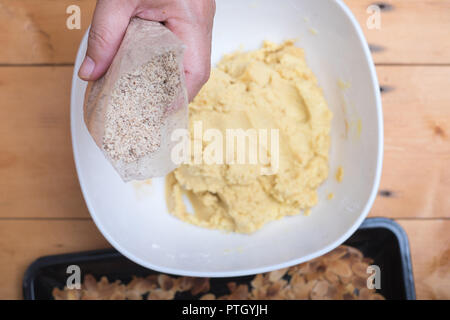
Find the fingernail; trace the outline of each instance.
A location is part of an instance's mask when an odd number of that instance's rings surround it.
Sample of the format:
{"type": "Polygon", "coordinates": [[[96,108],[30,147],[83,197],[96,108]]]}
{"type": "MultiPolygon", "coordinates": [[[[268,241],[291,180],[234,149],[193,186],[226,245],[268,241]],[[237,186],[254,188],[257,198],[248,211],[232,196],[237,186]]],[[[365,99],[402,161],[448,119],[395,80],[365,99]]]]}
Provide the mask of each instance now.
{"type": "Polygon", "coordinates": [[[79,72],[78,74],[81,79],[86,80],[90,80],[90,77],[95,67],[95,62],[88,56],[86,56],[79,70],[79,72]]]}

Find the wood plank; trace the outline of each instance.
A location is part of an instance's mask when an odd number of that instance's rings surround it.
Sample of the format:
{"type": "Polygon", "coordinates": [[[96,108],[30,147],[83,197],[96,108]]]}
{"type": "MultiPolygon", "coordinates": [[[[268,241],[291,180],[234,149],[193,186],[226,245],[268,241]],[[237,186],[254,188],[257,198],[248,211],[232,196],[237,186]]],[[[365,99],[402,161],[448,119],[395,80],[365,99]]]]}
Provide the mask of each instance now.
{"type": "Polygon", "coordinates": [[[88,217],[89,215],[84,203],[76,175],[71,146],[70,129],[70,92],[72,67],[2,67],[0,71],[0,145],[0,157],[0,217],[88,217]]]}
{"type": "MultiPolygon", "coordinates": [[[[7,43],[0,52],[0,64],[35,63],[73,63],[78,45],[90,22],[95,4],[94,0],[43,0],[39,1],[31,0],[1,0],[0,5],[0,43],[7,43]],[[81,30],[67,30],[66,25],[66,8],[74,3],[81,7],[81,30]]],[[[388,0],[381,2],[387,5],[381,15],[381,30],[369,30],[366,23],[369,15],[366,11],[369,5],[378,2],[370,0],[345,0],[359,21],[368,39],[369,43],[381,49],[374,54],[374,58],[377,63],[450,63],[450,42],[445,40],[450,38],[450,0],[388,0]]]]}
{"type": "Polygon", "coordinates": [[[450,90],[450,67],[425,67],[415,66],[405,67],[379,66],[377,69],[381,85],[391,89],[382,94],[385,125],[385,152],[382,179],[380,189],[383,196],[379,196],[374,205],[371,216],[386,216],[395,218],[406,217],[450,217],[450,170],[450,107],[450,90]]]}
{"type": "Polygon", "coordinates": [[[33,0],[1,0],[0,5],[0,43],[5,44],[0,51],[0,64],[27,64],[50,63],[74,63],[77,49],[82,37],[89,26],[95,4],[94,0],[43,0],[39,1],[33,0]],[[79,6],[81,10],[81,29],[69,30],[66,26],[66,20],[69,16],[66,12],[67,7],[74,4],[79,6]]]}
{"type": "Polygon", "coordinates": [[[109,245],[99,232],[91,220],[66,220],[62,221],[48,220],[0,220],[0,269],[0,299],[22,299],[22,284],[23,276],[27,267],[36,259],[45,255],[57,254],[107,248],[109,245]]]}
{"type": "Polygon", "coordinates": [[[450,38],[450,1],[446,0],[387,0],[383,1],[365,0],[344,0],[349,6],[357,18],[370,45],[377,48],[373,55],[375,63],[414,63],[423,64],[432,63],[437,64],[450,63],[450,42],[446,40],[450,38]],[[368,29],[367,21],[370,15],[367,11],[368,6],[379,3],[384,8],[381,12],[381,29],[368,29]]]}
{"type": "Polygon", "coordinates": [[[450,220],[397,220],[406,231],[409,237],[417,297],[417,299],[442,299],[446,300],[450,299],[450,224],[450,220]]]}

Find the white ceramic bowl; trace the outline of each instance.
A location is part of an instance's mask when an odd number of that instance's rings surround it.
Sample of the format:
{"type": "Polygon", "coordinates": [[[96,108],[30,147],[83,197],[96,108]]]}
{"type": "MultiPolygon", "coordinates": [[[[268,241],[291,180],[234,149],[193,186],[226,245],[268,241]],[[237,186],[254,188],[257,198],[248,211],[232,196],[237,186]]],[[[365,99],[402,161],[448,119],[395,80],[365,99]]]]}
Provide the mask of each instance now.
{"type": "Polygon", "coordinates": [[[203,229],[180,221],[167,212],[164,194],[164,179],[154,179],[152,185],[136,189],[132,183],[125,184],[104,157],[90,136],[83,121],[83,101],[86,84],[75,76],[86,50],[86,35],[81,43],[74,70],[71,101],[71,121],[74,156],[81,187],[93,220],[106,239],[125,256],[139,264],[158,271],[181,275],[218,277],[254,274],[297,264],[324,254],[344,242],[358,227],[368,213],[377,193],[382,165],[383,139],[382,113],[378,83],[370,52],[359,26],[349,10],[341,1],[325,0],[286,0],[282,1],[264,0],[218,0],[213,37],[212,62],[216,63],[224,53],[229,53],[244,45],[245,49],[259,48],[263,39],[279,42],[288,38],[299,38],[297,45],[305,49],[308,63],[317,76],[334,116],[332,127],[332,146],[330,152],[330,177],[319,189],[320,202],[312,211],[310,216],[299,215],[272,222],[253,235],[227,234],[219,231],[203,229]],[[333,175],[340,165],[344,170],[343,183],[338,183],[333,175]],[[351,87],[345,90],[337,84],[339,80],[350,83],[351,87]],[[335,196],[333,200],[326,200],[328,192],[333,192],[335,196]],[[346,134],[346,120],[350,131],[346,134]]]}

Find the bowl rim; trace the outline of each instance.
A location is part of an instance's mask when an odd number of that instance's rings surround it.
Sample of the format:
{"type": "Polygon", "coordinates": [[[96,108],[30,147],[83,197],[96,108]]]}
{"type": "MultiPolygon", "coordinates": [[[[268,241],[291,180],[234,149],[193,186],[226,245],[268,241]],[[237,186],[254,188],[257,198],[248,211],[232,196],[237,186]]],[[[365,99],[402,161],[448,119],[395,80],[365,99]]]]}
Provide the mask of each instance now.
{"type": "Polygon", "coordinates": [[[340,8],[353,26],[359,41],[362,44],[365,57],[368,64],[375,99],[378,124],[378,134],[377,161],[375,174],[370,195],[361,213],[350,228],[337,239],[321,249],[305,256],[280,263],[262,267],[232,271],[224,271],[200,272],[167,267],[162,267],[149,262],[142,259],[129,252],[113,238],[103,226],[96,215],[95,211],[86,191],[84,178],[80,174],[80,166],[78,157],[79,151],[75,131],[74,117],[75,109],[74,103],[75,97],[75,88],[79,80],[77,72],[81,61],[80,57],[82,53],[82,44],[86,43],[90,27],[87,30],[82,39],[79,47],[77,53],[73,72],[71,90],[71,118],[70,122],[71,126],[71,136],[74,160],[78,178],[83,196],[90,214],[95,224],[101,233],[111,245],[127,258],[147,268],[164,273],[184,276],[201,277],[230,277],[243,276],[257,274],[285,268],[305,262],[321,256],[334,249],[347,240],[358,228],[367,216],[373,204],[378,192],[381,176],[383,159],[384,135],[384,131],[381,97],[378,79],[370,49],[362,30],[359,24],[351,11],[345,3],[341,0],[334,1],[340,8]]]}

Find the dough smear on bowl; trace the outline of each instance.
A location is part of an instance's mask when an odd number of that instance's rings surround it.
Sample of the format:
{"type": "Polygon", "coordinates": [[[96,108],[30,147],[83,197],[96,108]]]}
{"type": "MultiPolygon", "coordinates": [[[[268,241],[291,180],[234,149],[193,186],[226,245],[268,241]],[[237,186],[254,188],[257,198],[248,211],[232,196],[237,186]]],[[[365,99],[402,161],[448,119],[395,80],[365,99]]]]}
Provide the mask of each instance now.
{"type": "MultiPolygon", "coordinates": [[[[203,227],[243,233],[252,233],[268,222],[299,213],[316,205],[318,201],[317,189],[328,176],[329,137],[332,114],[314,75],[306,63],[303,50],[294,46],[294,41],[286,41],[280,45],[265,41],[261,49],[248,52],[239,51],[225,56],[211,73],[210,79],[189,107],[190,137],[194,139],[194,123],[201,121],[203,133],[210,128],[220,130],[225,138],[227,129],[279,129],[279,163],[276,173],[269,175],[260,173],[262,164],[196,164],[192,161],[182,165],[166,177],[166,195],[169,211],[181,220],[203,227]],[[190,201],[195,212],[189,212],[183,200],[185,194],[190,201]]],[[[203,151],[209,144],[203,141],[203,151]]]]}

